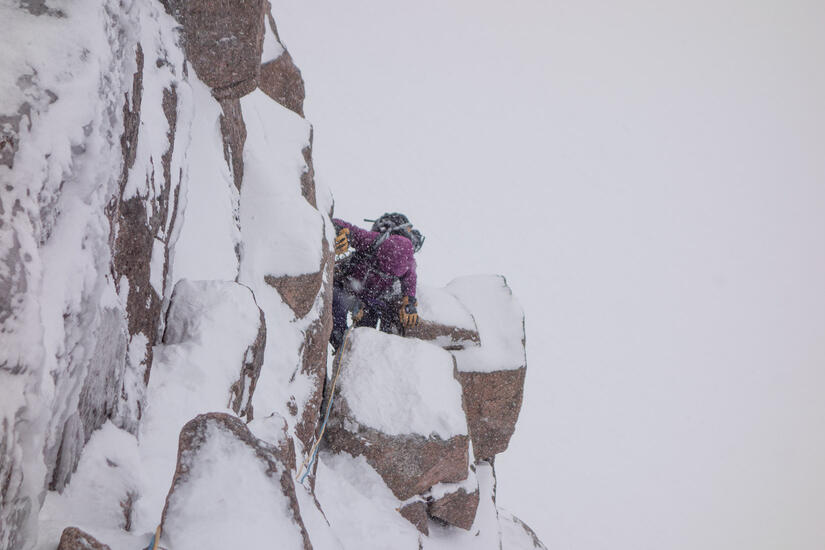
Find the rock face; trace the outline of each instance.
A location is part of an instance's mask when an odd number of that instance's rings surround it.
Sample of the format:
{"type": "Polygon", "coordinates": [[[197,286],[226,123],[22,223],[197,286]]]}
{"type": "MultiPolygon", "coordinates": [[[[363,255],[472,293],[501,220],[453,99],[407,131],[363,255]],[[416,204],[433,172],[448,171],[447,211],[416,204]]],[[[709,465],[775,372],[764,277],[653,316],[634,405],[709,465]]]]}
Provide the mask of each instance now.
{"type": "Polygon", "coordinates": [[[200,79],[211,88],[216,98],[242,97],[257,87],[260,73],[260,64],[264,34],[264,16],[268,3],[264,0],[244,0],[240,2],[227,0],[192,0],[175,5],[175,12],[182,24],[185,50],[188,58],[200,79]]]}
{"type": "Polygon", "coordinates": [[[478,328],[480,346],[453,351],[458,368],[457,378],[462,383],[464,405],[476,460],[488,460],[506,449],[512,436],[521,407],[526,369],[524,326],[524,316],[521,307],[514,299],[505,279],[499,276],[477,276],[457,279],[448,285],[447,290],[461,302],[472,315],[478,328]]]}
{"type": "Polygon", "coordinates": [[[303,117],[303,104],[305,97],[305,87],[301,73],[289,53],[283,45],[278,34],[275,20],[270,13],[265,21],[268,26],[266,40],[273,40],[278,43],[270,45],[273,55],[278,54],[272,59],[264,59],[260,71],[260,80],[259,85],[262,90],[275,101],[303,117]]]}
{"type": "Polygon", "coordinates": [[[462,481],[468,477],[468,439],[460,401],[460,388],[453,377],[453,361],[449,354],[434,346],[418,341],[385,334],[368,328],[353,329],[342,352],[341,371],[331,418],[328,425],[326,438],[333,452],[346,452],[354,456],[363,455],[382,477],[398,499],[404,500],[428,490],[437,483],[462,481]]]}
{"type": "Polygon", "coordinates": [[[255,438],[240,420],[230,415],[211,413],[197,417],[185,425],[181,432],[176,470],[163,512],[161,543],[169,547],[183,550],[213,547],[264,548],[263,540],[277,541],[279,547],[311,550],[312,546],[302,519],[291,475],[294,468],[294,453],[284,430],[281,446],[273,446],[255,438]]]}
{"type": "Polygon", "coordinates": [[[423,500],[418,500],[404,506],[399,509],[399,513],[407,520],[411,523],[424,535],[429,535],[427,504],[423,500]]]}
{"type": "MultiPolygon", "coordinates": [[[[2,66],[0,104],[0,549],[54,548],[64,526],[59,548],[109,548],[80,529],[102,534],[115,547],[140,547],[162,510],[165,548],[237,547],[338,548],[335,532],[344,537],[359,530],[330,523],[322,510],[342,506],[338,498],[317,498],[314,469],[306,487],[293,485],[297,451],[306,456],[317,437],[323,392],[331,390],[326,371],[334,263],[329,199],[316,195],[312,128],[303,117],[304,81],[280,37],[266,0],[112,0],[65,2],[56,10],[37,0],[0,8],[16,24],[3,26],[0,42],[14,45],[2,66]],[[156,482],[175,472],[172,488],[156,482]]],[[[362,328],[352,332],[345,350],[326,442],[328,450],[356,458],[373,478],[386,516],[426,549],[430,530],[487,548],[501,548],[505,533],[541,546],[515,518],[501,519],[495,506],[492,458],[506,448],[519,412],[525,374],[523,316],[501,277],[459,279],[444,289],[419,288],[421,325],[402,338],[362,328]]]]}
{"type": "Polygon", "coordinates": [[[448,492],[433,500],[429,505],[427,510],[429,516],[454,526],[467,530],[471,528],[475,519],[476,513],[479,503],[479,491],[477,487],[469,492],[463,487],[459,487],[454,491],[448,492]]]}
{"type": "Polygon", "coordinates": [[[459,350],[467,348],[477,347],[481,344],[475,321],[465,306],[454,296],[444,289],[420,286],[417,293],[420,323],[406,332],[407,336],[430,341],[448,350],[459,350]]]}
{"type": "Polygon", "coordinates": [[[491,459],[497,454],[505,451],[514,432],[522,402],[526,367],[517,369],[489,372],[457,372],[457,378],[461,382],[470,435],[473,441],[473,449],[477,459],[491,459]]]}
{"type": "Polygon", "coordinates": [[[111,550],[109,546],[101,543],[87,533],[77,528],[71,527],[64,529],[57,550],[111,550]]]}

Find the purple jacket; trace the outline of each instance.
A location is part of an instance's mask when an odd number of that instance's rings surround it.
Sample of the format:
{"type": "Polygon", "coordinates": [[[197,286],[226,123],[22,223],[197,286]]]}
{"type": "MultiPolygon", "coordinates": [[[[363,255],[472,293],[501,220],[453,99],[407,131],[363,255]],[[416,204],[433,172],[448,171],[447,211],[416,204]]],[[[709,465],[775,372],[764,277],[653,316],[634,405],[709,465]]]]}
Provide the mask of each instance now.
{"type": "MultiPolygon", "coordinates": [[[[390,235],[372,255],[357,255],[353,257],[349,277],[352,291],[361,298],[378,298],[391,288],[396,277],[400,281],[402,295],[415,297],[417,279],[413,245],[409,238],[399,235],[390,235]]],[[[339,219],[333,219],[334,223],[350,230],[349,239],[350,246],[357,251],[368,251],[373,242],[379,237],[380,233],[363,229],[339,219]]]]}

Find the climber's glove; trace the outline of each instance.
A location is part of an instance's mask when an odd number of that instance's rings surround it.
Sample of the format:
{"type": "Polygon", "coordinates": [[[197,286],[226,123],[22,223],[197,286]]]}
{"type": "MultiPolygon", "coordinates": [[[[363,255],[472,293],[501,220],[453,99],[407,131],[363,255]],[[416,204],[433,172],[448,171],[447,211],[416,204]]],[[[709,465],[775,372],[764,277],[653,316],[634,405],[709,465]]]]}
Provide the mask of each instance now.
{"type": "Polygon", "coordinates": [[[401,324],[405,329],[415,327],[418,323],[419,319],[417,311],[417,302],[415,298],[407,296],[403,297],[399,310],[399,319],[401,324]]]}
{"type": "Polygon", "coordinates": [[[335,254],[339,255],[343,254],[347,252],[349,248],[349,242],[348,238],[350,231],[348,228],[342,228],[338,233],[335,240],[335,254]]]}
{"type": "Polygon", "coordinates": [[[365,311],[365,307],[363,303],[359,302],[351,311],[351,316],[353,325],[357,325],[361,320],[364,316],[365,311]]]}

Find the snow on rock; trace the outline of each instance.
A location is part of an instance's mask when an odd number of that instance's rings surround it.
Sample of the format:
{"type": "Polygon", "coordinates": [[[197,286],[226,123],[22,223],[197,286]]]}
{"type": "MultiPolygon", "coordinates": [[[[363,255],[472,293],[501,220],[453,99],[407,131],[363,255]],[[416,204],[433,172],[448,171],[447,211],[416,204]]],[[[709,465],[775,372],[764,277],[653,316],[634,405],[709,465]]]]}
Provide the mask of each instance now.
{"type": "Polygon", "coordinates": [[[467,434],[467,427],[461,407],[461,388],[453,376],[454,364],[450,354],[431,344],[387,334],[367,327],[352,330],[349,335],[347,348],[344,352],[338,386],[341,402],[346,403],[349,413],[348,420],[388,435],[418,434],[427,437],[434,435],[444,440],[467,434]]]}
{"type": "Polygon", "coordinates": [[[300,71],[294,63],[293,59],[280,40],[275,21],[270,11],[266,18],[266,26],[259,86],[267,95],[280,104],[303,117],[303,104],[305,97],[305,88],[303,79],[300,71]]]}
{"type": "Polygon", "coordinates": [[[419,285],[417,290],[418,310],[420,321],[418,325],[407,330],[406,335],[424,340],[429,340],[445,349],[452,350],[458,350],[479,345],[479,335],[473,318],[469,311],[459,302],[457,298],[444,289],[419,285]]]}
{"type": "Polygon", "coordinates": [[[467,479],[459,483],[442,483],[434,486],[426,496],[428,501],[427,512],[429,517],[466,530],[470,529],[474,521],[479,503],[479,486],[474,467],[471,467],[471,474],[467,479]]]}
{"type": "MultiPolygon", "coordinates": [[[[524,370],[523,318],[502,277],[456,279],[447,289],[419,289],[422,324],[405,339],[362,328],[352,333],[351,349],[342,352],[343,368],[328,434],[328,446],[307,486],[294,487],[295,444],[303,458],[316,438],[326,377],[333,276],[331,193],[316,190],[312,155],[313,129],[303,117],[304,82],[280,38],[267,1],[248,0],[228,10],[221,0],[78,0],[0,4],[0,47],[8,54],[0,58],[0,519],[0,549],[41,550],[81,547],[143,548],[163,517],[165,544],[172,548],[259,547],[316,548],[494,548],[500,541],[492,468],[484,461],[470,471],[470,436],[479,460],[505,449],[520,407],[524,370]]],[[[518,542],[524,538],[515,519],[501,532],[518,542]]]]}
{"type": "Polygon", "coordinates": [[[351,331],[341,359],[341,372],[336,388],[337,393],[325,438],[334,452],[346,452],[354,456],[364,455],[398,498],[403,500],[424,492],[437,483],[462,481],[468,474],[468,442],[466,423],[461,407],[460,386],[453,377],[454,365],[450,354],[426,342],[385,334],[369,328],[360,328],[351,331]]]}
{"type": "Polygon", "coordinates": [[[364,456],[354,457],[347,454],[335,454],[320,452],[315,492],[332,528],[339,538],[345,550],[385,550],[390,549],[415,550],[419,548],[420,533],[410,522],[399,514],[398,510],[402,505],[380,476],[367,462],[364,456]]]}
{"type": "MultiPolygon", "coordinates": [[[[132,538],[135,525],[135,506],[142,494],[144,481],[141,475],[141,459],[136,437],[112,424],[108,422],[93,434],[85,449],[71,482],[62,493],[49,492],[40,513],[40,533],[37,550],[51,550],[57,545],[66,526],[74,526],[117,549],[136,545],[132,538]]],[[[152,520],[157,521],[158,514],[152,520]]]]}
{"type": "MultiPolygon", "coordinates": [[[[147,403],[139,434],[144,470],[153,478],[168,479],[174,469],[176,444],[181,427],[198,414],[215,411],[252,415],[250,402],[256,390],[258,376],[262,364],[266,335],[261,313],[250,290],[239,283],[220,281],[195,281],[181,280],[176,286],[171,300],[163,345],[155,347],[155,363],[147,391],[147,403]]],[[[148,515],[154,514],[161,506],[165,489],[155,484],[142,495],[141,508],[148,515]]]]}
{"type": "Polygon", "coordinates": [[[547,548],[538,538],[534,531],[517,517],[502,509],[499,509],[499,517],[501,536],[501,546],[502,550],[547,550],[547,548]]]}
{"type": "Polygon", "coordinates": [[[522,308],[515,299],[503,276],[495,275],[459,277],[447,285],[447,291],[458,299],[471,314],[478,329],[481,342],[481,347],[462,350],[455,353],[459,371],[476,372],[487,372],[519,369],[524,367],[526,362],[525,355],[524,316],[522,308]]]}
{"type": "Polygon", "coordinates": [[[479,500],[474,520],[469,530],[459,529],[442,525],[437,522],[430,521],[430,535],[423,540],[422,550],[501,550],[501,545],[498,521],[498,512],[495,501],[495,475],[492,465],[483,461],[476,464],[476,474],[478,481],[479,500]]]}
{"type": "Polygon", "coordinates": [[[450,283],[447,288],[472,314],[478,327],[481,345],[454,351],[458,370],[457,377],[462,386],[464,405],[476,459],[490,459],[507,448],[521,408],[526,370],[526,362],[523,312],[503,277],[490,275],[459,278],[450,283]]]}
{"type": "Polygon", "coordinates": [[[74,527],[68,527],[63,531],[58,545],[57,550],[111,550],[109,546],[101,543],[91,535],[81,530],[74,527]]]}
{"type": "Polygon", "coordinates": [[[191,138],[187,153],[187,177],[180,194],[181,208],[177,240],[172,253],[171,279],[173,283],[182,278],[207,280],[212,279],[232,281],[237,278],[241,235],[239,227],[239,197],[230,168],[223,156],[224,148],[220,122],[223,112],[218,102],[213,99],[206,85],[194,79],[191,84],[189,102],[192,117],[191,138]]]}
{"type": "Polygon", "coordinates": [[[8,481],[0,487],[4,504],[0,513],[0,547],[16,550],[35,540],[37,512],[45,489],[63,490],[86,442],[109,417],[134,430],[148,367],[159,301],[150,283],[153,240],[167,229],[163,197],[173,184],[160,175],[172,134],[163,109],[162,90],[180,74],[182,56],[175,56],[170,20],[157,4],[139,0],[126,6],[114,0],[61,2],[58,8],[32,3],[4,3],[0,8],[2,60],[0,64],[0,335],[0,384],[4,391],[0,413],[0,469],[8,481]],[[162,123],[146,125],[144,134],[132,132],[125,119],[133,120],[139,111],[159,114],[162,123]],[[147,174],[146,163],[155,163],[157,179],[129,178],[137,171],[147,174]],[[133,270],[122,259],[139,250],[133,270]],[[129,200],[132,189],[139,189],[140,200],[129,200]],[[152,63],[141,66],[141,55],[152,63]],[[158,53],[169,47],[168,57],[158,53]],[[163,68],[155,64],[163,56],[163,68]]]}
{"type": "Polygon", "coordinates": [[[177,466],[163,513],[161,544],[176,550],[202,550],[206,548],[242,548],[252,550],[272,547],[311,550],[312,545],[301,517],[291,474],[294,467],[294,454],[289,446],[275,447],[255,438],[242,421],[231,415],[212,413],[193,418],[181,431],[177,466]]]}
{"type": "Polygon", "coordinates": [[[243,242],[239,280],[251,288],[265,314],[268,330],[279,335],[277,342],[270,338],[260,382],[261,388],[254,401],[255,409],[266,414],[274,412],[287,417],[303,447],[307,447],[313,437],[319,413],[326,366],[327,341],[331,325],[331,291],[333,263],[330,248],[332,226],[327,216],[319,212],[302,192],[302,178],[309,169],[304,153],[310,138],[310,127],[304,119],[274,102],[258,89],[240,100],[247,129],[247,139],[244,151],[244,176],[241,194],[240,213],[243,242]]]}
{"type": "Polygon", "coordinates": [[[202,81],[211,88],[215,98],[241,97],[257,87],[264,36],[264,14],[268,4],[265,0],[249,0],[229,4],[220,0],[167,0],[170,7],[183,28],[183,37],[187,58],[192,64],[202,81]]]}

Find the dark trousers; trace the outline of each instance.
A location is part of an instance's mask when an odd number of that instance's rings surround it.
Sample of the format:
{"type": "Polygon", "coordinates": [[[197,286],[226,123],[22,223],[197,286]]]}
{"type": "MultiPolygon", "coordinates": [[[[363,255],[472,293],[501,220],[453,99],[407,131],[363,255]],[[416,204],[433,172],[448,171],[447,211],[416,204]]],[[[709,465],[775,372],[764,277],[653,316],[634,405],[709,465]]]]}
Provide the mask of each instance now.
{"type": "Polygon", "coordinates": [[[333,285],[333,304],[332,308],[333,318],[333,328],[330,338],[330,342],[336,351],[341,344],[344,334],[347,328],[347,317],[349,312],[354,312],[363,307],[363,315],[355,326],[377,327],[380,320],[380,329],[385,332],[396,334],[400,333],[400,327],[394,306],[380,299],[367,297],[362,300],[341,285],[333,285]]]}

